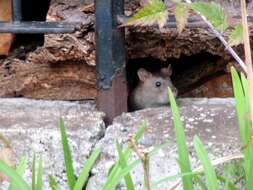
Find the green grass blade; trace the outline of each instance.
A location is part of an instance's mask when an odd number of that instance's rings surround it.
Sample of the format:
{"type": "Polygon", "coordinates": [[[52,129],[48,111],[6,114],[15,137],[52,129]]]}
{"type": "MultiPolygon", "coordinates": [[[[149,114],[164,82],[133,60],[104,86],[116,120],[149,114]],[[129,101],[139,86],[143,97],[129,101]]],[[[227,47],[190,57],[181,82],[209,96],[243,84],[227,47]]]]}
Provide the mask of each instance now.
{"type": "Polygon", "coordinates": [[[195,179],[196,184],[198,184],[202,190],[208,190],[208,189],[205,182],[198,176],[194,176],[194,181],[195,179]]]}
{"type": "Polygon", "coordinates": [[[16,189],[21,190],[29,190],[31,189],[27,183],[22,178],[15,170],[6,164],[1,160],[0,161],[0,171],[2,172],[10,178],[12,182],[16,189]]]}
{"type": "Polygon", "coordinates": [[[58,184],[57,183],[55,179],[51,174],[49,177],[49,182],[51,189],[52,190],[59,190],[58,184]]]}
{"type": "Polygon", "coordinates": [[[35,164],[36,160],[36,157],[34,153],[33,157],[32,166],[32,190],[36,190],[36,171],[35,166],[36,162],[35,164]]]}
{"type": "Polygon", "coordinates": [[[84,168],[82,170],[79,177],[78,178],[74,187],[74,190],[82,190],[83,187],[85,183],[86,182],[89,175],[89,173],[92,168],[94,164],[101,152],[101,149],[99,148],[95,150],[91,155],[87,161],[84,168]]]}
{"type": "MultiPolygon", "coordinates": [[[[139,128],[135,134],[134,137],[135,141],[138,142],[141,137],[145,131],[145,130],[148,126],[148,124],[146,120],[139,128]]],[[[118,173],[121,168],[119,164],[119,160],[118,162],[116,162],[114,166],[110,172],[108,178],[109,181],[118,173]]],[[[127,161],[128,159],[132,153],[133,152],[131,148],[130,147],[126,147],[128,148],[124,151],[124,156],[127,161]]]]}
{"type": "MultiPolygon", "coordinates": [[[[123,169],[127,167],[127,162],[124,156],[121,148],[118,142],[116,144],[117,150],[119,157],[119,162],[121,169],[123,169]]],[[[135,189],[132,178],[129,172],[124,178],[125,178],[125,182],[127,189],[128,190],[135,190],[135,189]]]]}
{"type": "MultiPolygon", "coordinates": [[[[120,166],[119,161],[117,162],[118,164],[117,173],[116,171],[115,175],[110,178],[107,178],[107,179],[103,187],[103,190],[111,190],[110,188],[114,187],[118,184],[120,179],[126,175],[133,169],[141,162],[138,158],[137,160],[134,161],[122,170],[120,166]]],[[[168,145],[171,142],[167,142],[163,144],[156,147],[152,150],[151,150],[149,154],[150,156],[151,157],[156,154],[157,154],[158,150],[159,151],[168,145]]]]}
{"type": "Polygon", "coordinates": [[[40,155],[38,170],[37,177],[36,190],[42,190],[42,177],[43,173],[42,162],[42,158],[40,155]]]}
{"type": "Polygon", "coordinates": [[[245,128],[246,122],[246,117],[245,119],[246,112],[245,95],[244,97],[243,89],[242,87],[240,78],[238,74],[234,68],[232,66],[231,71],[232,79],[234,95],[236,100],[236,107],[238,123],[239,124],[241,140],[244,145],[248,143],[248,139],[246,135],[247,134],[245,130],[247,129],[245,128]]]}
{"type": "Polygon", "coordinates": [[[248,149],[248,151],[247,156],[245,153],[245,159],[244,157],[245,163],[245,167],[246,183],[246,190],[252,190],[253,184],[253,179],[252,181],[253,177],[253,148],[252,141],[247,149],[248,149]]]}
{"type": "Polygon", "coordinates": [[[209,190],[219,190],[219,187],[217,177],[215,173],[215,171],[208,157],[208,155],[200,139],[196,136],[195,135],[193,143],[198,157],[200,160],[203,166],[205,175],[207,180],[207,185],[208,183],[209,190]]]}
{"type": "Polygon", "coordinates": [[[236,100],[236,107],[238,120],[240,131],[241,140],[243,148],[244,158],[244,167],[246,179],[246,190],[250,190],[253,186],[253,179],[252,181],[253,175],[253,151],[252,136],[252,132],[251,125],[252,123],[249,118],[250,118],[250,114],[248,89],[248,84],[246,79],[244,75],[241,75],[241,80],[238,74],[234,68],[231,68],[232,79],[235,98],[236,100]]]}
{"type": "Polygon", "coordinates": [[[135,134],[134,137],[134,139],[137,143],[141,137],[144,133],[148,126],[149,126],[147,121],[144,121],[144,122],[139,128],[135,134]]]}
{"type": "Polygon", "coordinates": [[[20,175],[22,176],[24,173],[28,165],[28,156],[24,156],[24,158],[23,156],[19,163],[16,169],[16,172],[20,175]]]}
{"type": "Polygon", "coordinates": [[[218,174],[217,178],[220,182],[226,185],[225,188],[227,190],[240,190],[230,181],[229,180],[229,179],[219,175],[218,174]]]}
{"type": "MultiPolygon", "coordinates": [[[[28,163],[28,156],[24,156],[20,161],[16,169],[17,174],[18,174],[22,177],[27,167],[28,163]]],[[[9,188],[7,189],[10,190],[15,190],[18,189],[14,187],[16,186],[12,183],[11,183],[9,188]]]]}
{"type": "Polygon", "coordinates": [[[194,176],[199,174],[199,172],[189,172],[187,173],[181,173],[174,175],[162,177],[162,178],[152,183],[152,188],[156,189],[157,187],[163,183],[170,182],[168,181],[173,181],[179,178],[181,178],[187,176],[194,176]]]}
{"type": "Polygon", "coordinates": [[[67,135],[66,133],[64,124],[63,119],[60,119],[60,124],[61,138],[63,147],[64,157],[65,164],[67,176],[69,188],[70,190],[74,190],[73,189],[76,182],[74,174],[73,164],[72,159],[71,153],[68,142],[67,135]]]}
{"type": "Polygon", "coordinates": [[[115,176],[110,180],[107,179],[106,183],[105,184],[102,189],[103,190],[111,190],[115,189],[115,188],[123,176],[124,177],[126,175],[132,170],[139,164],[140,164],[140,160],[138,159],[136,160],[131,163],[126,167],[122,170],[119,171],[121,172],[117,172],[115,176]]]}
{"type": "MultiPolygon", "coordinates": [[[[184,173],[192,172],[189,158],[189,154],[187,146],[182,122],[180,118],[180,116],[178,108],[174,97],[172,92],[170,88],[168,90],[170,103],[171,105],[174,126],[176,137],[177,146],[179,158],[179,162],[184,164],[180,164],[181,172],[184,173]]],[[[185,176],[182,178],[184,190],[185,189],[190,190],[194,190],[192,176],[185,176]]]]}

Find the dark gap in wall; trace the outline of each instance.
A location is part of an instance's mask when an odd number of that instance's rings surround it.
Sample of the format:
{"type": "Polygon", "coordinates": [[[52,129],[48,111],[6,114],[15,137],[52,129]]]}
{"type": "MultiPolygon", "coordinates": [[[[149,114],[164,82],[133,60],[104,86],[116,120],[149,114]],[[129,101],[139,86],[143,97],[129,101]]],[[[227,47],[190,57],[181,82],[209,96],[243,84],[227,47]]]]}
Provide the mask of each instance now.
{"type": "MultiPolygon", "coordinates": [[[[47,14],[50,4],[50,0],[23,0],[21,5],[22,9],[22,21],[46,21],[46,18],[47,14]]],[[[20,59],[24,59],[25,53],[31,51],[35,50],[38,46],[42,46],[44,43],[44,34],[17,34],[12,48],[17,51],[21,51],[21,55],[19,57],[20,59]],[[19,49],[21,50],[16,50],[19,49]]]]}
{"type": "Polygon", "coordinates": [[[170,63],[172,66],[172,70],[173,70],[171,78],[173,83],[177,88],[179,93],[179,97],[183,97],[186,94],[196,89],[207,82],[212,80],[217,77],[222,76],[228,74],[225,72],[226,66],[226,62],[219,56],[213,55],[209,53],[205,52],[201,52],[201,53],[189,56],[182,55],[180,58],[171,58],[166,61],[161,61],[157,59],[151,58],[142,58],[129,60],[126,67],[128,84],[130,93],[135,88],[138,83],[138,79],[137,72],[139,68],[144,68],[149,71],[154,72],[158,71],[163,67],[167,67],[170,63]]]}

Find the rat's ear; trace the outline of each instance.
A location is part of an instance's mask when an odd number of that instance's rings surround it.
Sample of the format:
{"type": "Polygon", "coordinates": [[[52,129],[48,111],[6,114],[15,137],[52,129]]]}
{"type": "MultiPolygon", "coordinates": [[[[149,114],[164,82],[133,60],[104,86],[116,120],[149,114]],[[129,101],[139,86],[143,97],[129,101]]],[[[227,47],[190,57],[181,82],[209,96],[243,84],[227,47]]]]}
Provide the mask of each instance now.
{"type": "Polygon", "coordinates": [[[143,82],[148,78],[152,76],[152,73],[149,72],[143,68],[140,68],[137,73],[140,80],[141,81],[143,82]]]}
{"type": "Polygon", "coordinates": [[[172,74],[172,69],[170,64],[168,67],[164,68],[161,69],[161,74],[165,77],[170,77],[172,74]]]}

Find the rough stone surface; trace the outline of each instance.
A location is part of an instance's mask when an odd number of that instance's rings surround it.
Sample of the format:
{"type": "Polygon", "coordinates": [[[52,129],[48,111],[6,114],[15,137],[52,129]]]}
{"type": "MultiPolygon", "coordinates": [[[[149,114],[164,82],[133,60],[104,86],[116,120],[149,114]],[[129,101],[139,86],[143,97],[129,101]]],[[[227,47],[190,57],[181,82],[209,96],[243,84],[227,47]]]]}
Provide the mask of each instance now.
{"type": "MultiPolygon", "coordinates": [[[[167,147],[151,158],[151,163],[150,168],[152,181],[157,180],[164,176],[176,174],[179,169],[176,162],[177,152],[175,142],[175,137],[172,123],[171,110],[167,107],[161,107],[163,108],[148,109],[130,113],[126,113],[116,118],[115,119],[112,125],[107,128],[104,138],[96,145],[103,147],[103,153],[93,171],[94,176],[90,178],[86,190],[94,190],[101,189],[109,170],[117,158],[117,154],[115,148],[115,142],[117,141],[126,146],[127,139],[129,134],[133,134],[146,119],[149,123],[149,127],[139,143],[147,147],[152,147],[163,143],[168,139],[173,142],[167,147]]],[[[235,107],[234,99],[183,99],[179,101],[180,109],[184,125],[190,152],[192,156],[191,160],[194,168],[199,164],[195,156],[195,152],[192,146],[193,137],[197,135],[200,137],[209,153],[210,158],[213,159],[223,156],[230,155],[234,153],[238,153],[240,149],[239,140],[239,131],[237,127],[235,107]]],[[[142,168],[141,166],[131,173],[137,188],[135,189],[143,189],[143,181],[142,168]]],[[[158,187],[161,190],[167,189],[170,184],[165,184],[158,187]]],[[[120,189],[125,189],[121,184],[120,189]]]]}
{"type": "MultiPolygon", "coordinates": [[[[40,101],[24,99],[0,99],[0,133],[10,140],[15,153],[18,159],[20,159],[22,155],[28,154],[30,165],[34,151],[38,155],[42,155],[43,159],[44,177],[44,189],[49,189],[49,185],[47,181],[48,175],[51,174],[55,176],[61,187],[61,189],[67,189],[65,168],[64,167],[63,154],[60,136],[60,132],[58,126],[60,117],[64,118],[66,130],[69,138],[70,147],[72,151],[75,172],[79,173],[87,158],[91,153],[97,141],[103,137],[105,130],[105,126],[103,120],[104,114],[97,111],[93,102],[74,102],[52,101],[40,101]]],[[[25,175],[29,182],[31,179],[31,173],[29,169],[25,175]]],[[[3,187],[0,187],[0,189],[7,189],[3,187]]]]}
{"type": "MultiPolygon", "coordinates": [[[[49,190],[47,177],[50,173],[55,176],[62,189],[68,189],[66,183],[66,174],[63,162],[63,156],[58,125],[60,116],[64,118],[74,162],[74,168],[78,175],[87,158],[95,147],[103,147],[102,153],[93,170],[85,190],[97,190],[101,189],[109,170],[117,159],[115,145],[116,140],[125,147],[129,135],[134,133],[145,120],[149,122],[149,127],[140,141],[141,144],[152,149],[156,145],[162,144],[167,140],[171,141],[168,145],[151,158],[151,163],[150,168],[152,181],[156,181],[162,177],[175,174],[179,171],[176,160],[177,156],[174,133],[171,114],[169,107],[165,107],[142,110],[130,113],[125,113],[115,119],[112,125],[108,126],[106,130],[103,120],[104,114],[96,110],[94,102],[74,102],[52,101],[40,101],[24,99],[0,99],[0,133],[10,140],[17,158],[28,153],[30,165],[32,158],[33,152],[43,155],[44,180],[44,189],[49,190]]],[[[202,139],[211,159],[229,155],[240,152],[239,135],[236,119],[235,104],[233,99],[179,99],[178,101],[184,125],[193,167],[195,168],[200,165],[195,156],[195,152],[192,146],[193,137],[197,135],[202,139]]],[[[137,190],[143,189],[143,182],[142,167],[138,166],[132,173],[137,190]]],[[[175,182],[167,184],[161,184],[158,189],[164,190],[175,182]]],[[[31,179],[31,171],[27,170],[25,174],[28,183],[31,179]]],[[[119,189],[125,189],[124,184],[119,184],[119,189]]],[[[7,186],[1,186],[0,188],[5,190],[7,186]]],[[[136,159],[136,155],[130,159],[136,159]]]]}

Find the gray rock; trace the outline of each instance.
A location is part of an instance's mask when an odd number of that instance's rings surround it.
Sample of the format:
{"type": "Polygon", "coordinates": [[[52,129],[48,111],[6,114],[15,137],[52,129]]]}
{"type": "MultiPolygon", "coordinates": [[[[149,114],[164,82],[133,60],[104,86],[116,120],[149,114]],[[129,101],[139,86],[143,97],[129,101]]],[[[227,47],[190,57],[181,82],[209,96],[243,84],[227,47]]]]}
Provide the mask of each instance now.
{"type": "MultiPolygon", "coordinates": [[[[93,102],[87,102],[83,103],[79,102],[49,101],[45,101],[22,99],[0,99],[0,133],[2,134],[10,140],[15,153],[19,159],[24,155],[28,154],[30,166],[25,175],[28,182],[31,182],[31,165],[33,153],[38,155],[42,155],[43,159],[44,179],[44,189],[49,189],[48,176],[50,174],[54,175],[59,183],[61,189],[67,189],[66,176],[64,165],[64,161],[59,128],[58,128],[60,116],[64,119],[70,145],[72,152],[74,167],[78,174],[83,166],[98,140],[104,136],[105,128],[103,120],[104,114],[97,111],[93,102]]],[[[7,188],[0,187],[2,190],[7,188]]]]}
{"type": "MultiPolygon", "coordinates": [[[[90,178],[86,190],[96,190],[101,189],[106,179],[108,172],[117,158],[115,144],[116,140],[126,147],[129,134],[135,133],[138,128],[145,120],[149,122],[149,127],[139,143],[147,147],[153,147],[163,143],[167,140],[171,140],[173,142],[164,149],[158,152],[158,154],[152,157],[150,165],[151,180],[155,181],[163,177],[179,173],[179,169],[176,162],[177,156],[177,151],[170,107],[159,108],[147,109],[130,113],[125,113],[114,119],[114,123],[107,128],[104,138],[100,140],[97,146],[103,147],[103,153],[92,172],[94,176],[90,178]]],[[[178,101],[180,106],[180,110],[186,133],[193,168],[199,166],[199,162],[196,158],[192,143],[195,135],[200,137],[209,153],[209,157],[213,159],[240,152],[239,137],[239,130],[237,126],[235,107],[235,103],[233,99],[183,99],[178,101]]],[[[138,190],[143,188],[143,182],[142,167],[138,166],[132,173],[133,178],[138,190]]],[[[167,189],[171,182],[158,187],[159,190],[167,189]]],[[[125,189],[123,185],[120,185],[119,189],[125,189]]],[[[136,156],[130,159],[133,160],[136,156]]]]}

